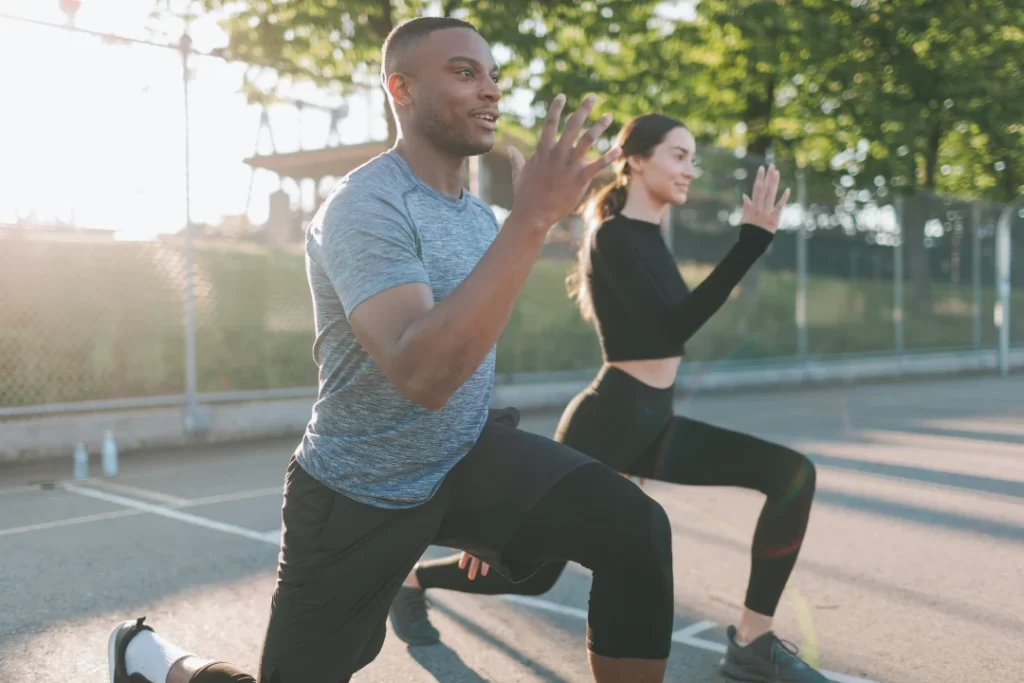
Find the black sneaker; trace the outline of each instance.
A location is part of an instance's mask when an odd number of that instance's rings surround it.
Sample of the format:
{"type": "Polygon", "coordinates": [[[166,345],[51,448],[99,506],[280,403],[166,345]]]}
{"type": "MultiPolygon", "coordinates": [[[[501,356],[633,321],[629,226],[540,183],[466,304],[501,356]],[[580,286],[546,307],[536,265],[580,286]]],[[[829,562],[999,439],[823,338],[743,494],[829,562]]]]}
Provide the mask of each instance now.
{"type": "Polygon", "coordinates": [[[829,683],[828,679],[797,656],[798,648],[793,644],[780,639],[772,632],[766,633],[742,648],[735,640],[736,628],[730,625],[727,629],[728,644],[726,654],[720,664],[720,672],[728,678],[749,683],[829,683]]]}
{"type": "Polygon", "coordinates": [[[141,617],[136,620],[122,622],[111,631],[108,642],[109,683],[131,683],[129,674],[126,669],[125,660],[126,649],[129,643],[135,635],[144,630],[153,631],[150,627],[143,624],[145,617],[141,617]]]}
{"type": "Polygon", "coordinates": [[[410,645],[429,645],[439,643],[441,634],[430,623],[427,613],[429,604],[423,589],[406,586],[402,586],[392,603],[389,614],[392,626],[396,634],[401,640],[410,645]]]}

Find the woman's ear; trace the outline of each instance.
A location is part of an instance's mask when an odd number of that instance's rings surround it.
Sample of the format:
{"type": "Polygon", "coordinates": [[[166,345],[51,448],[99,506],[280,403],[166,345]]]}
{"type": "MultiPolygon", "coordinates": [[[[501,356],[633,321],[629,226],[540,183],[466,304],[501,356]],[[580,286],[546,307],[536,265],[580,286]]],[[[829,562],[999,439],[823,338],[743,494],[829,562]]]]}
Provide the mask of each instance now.
{"type": "Polygon", "coordinates": [[[643,159],[637,155],[634,155],[627,158],[625,164],[625,172],[631,175],[642,175],[643,171],[643,159]]]}

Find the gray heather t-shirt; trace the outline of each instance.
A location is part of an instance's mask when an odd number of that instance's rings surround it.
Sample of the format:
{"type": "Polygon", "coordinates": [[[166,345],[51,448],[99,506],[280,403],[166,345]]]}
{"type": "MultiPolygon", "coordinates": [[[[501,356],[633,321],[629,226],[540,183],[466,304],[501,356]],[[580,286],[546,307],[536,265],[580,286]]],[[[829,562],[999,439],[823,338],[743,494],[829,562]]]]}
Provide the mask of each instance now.
{"type": "Polygon", "coordinates": [[[319,390],[312,416],[297,454],[300,466],[323,484],[359,502],[386,508],[412,507],[427,500],[434,494],[447,472],[474,446],[487,418],[493,388],[495,349],[441,410],[431,411],[403,397],[355,338],[347,316],[370,296],[406,283],[425,283],[431,287],[435,303],[446,297],[470,274],[497,234],[498,226],[492,209],[466,190],[457,201],[435,190],[418,178],[398,153],[390,150],[348,174],[332,192],[308,227],[306,245],[306,266],[312,295],[316,334],[313,351],[319,370],[319,390]]]}

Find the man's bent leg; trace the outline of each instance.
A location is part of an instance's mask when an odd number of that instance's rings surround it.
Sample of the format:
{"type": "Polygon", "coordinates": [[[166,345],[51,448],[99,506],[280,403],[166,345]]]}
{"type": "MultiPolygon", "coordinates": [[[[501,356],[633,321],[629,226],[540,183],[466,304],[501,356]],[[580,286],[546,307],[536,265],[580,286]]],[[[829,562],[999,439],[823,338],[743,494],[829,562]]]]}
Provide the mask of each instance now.
{"type": "Polygon", "coordinates": [[[549,439],[501,425],[489,424],[474,450],[468,455],[457,488],[435,543],[467,549],[517,582],[545,562],[576,561],[592,570],[593,576],[588,625],[588,644],[595,679],[601,683],[624,681],[644,683],[662,681],[670,648],[674,611],[670,525],[662,508],[635,485],[607,467],[549,439]]]}
{"type": "Polygon", "coordinates": [[[376,658],[384,641],[388,608],[405,577],[427,547],[440,524],[454,484],[450,475],[432,499],[413,509],[383,509],[359,503],[329,489],[311,477],[293,459],[286,478],[282,544],[277,581],[261,659],[259,680],[263,683],[335,682],[344,680],[376,658]]]}
{"type": "Polygon", "coordinates": [[[597,683],[625,681],[656,682],[663,680],[670,648],[674,613],[671,535],[668,519],[661,507],[632,483],[599,464],[572,473],[559,482],[531,512],[504,551],[506,556],[527,559],[547,559],[558,555],[593,570],[587,637],[592,669],[597,683]]]}

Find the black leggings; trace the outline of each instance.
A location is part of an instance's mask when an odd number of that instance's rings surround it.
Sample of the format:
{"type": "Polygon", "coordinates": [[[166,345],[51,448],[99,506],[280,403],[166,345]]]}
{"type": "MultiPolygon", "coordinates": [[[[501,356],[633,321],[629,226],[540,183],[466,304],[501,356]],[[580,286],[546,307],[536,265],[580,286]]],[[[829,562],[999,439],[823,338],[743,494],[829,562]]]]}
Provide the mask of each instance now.
{"type": "MultiPolygon", "coordinates": [[[[556,432],[556,439],[626,474],[684,485],[740,487],[759,491],[767,495],[753,536],[751,563],[745,606],[758,614],[773,616],[801,548],[815,491],[815,466],[804,456],[784,446],[673,414],[673,390],[652,388],[618,369],[606,367],[586,390],[580,394],[567,406],[556,432]]],[[[494,571],[469,581],[466,571],[458,568],[459,554],[419,564],[415,574],[423,588],[443,588],[467,593],[537,595],[547,592],[557,581],[566,563],[550,563],[525,581],[515,584],[494,571]]]]}

